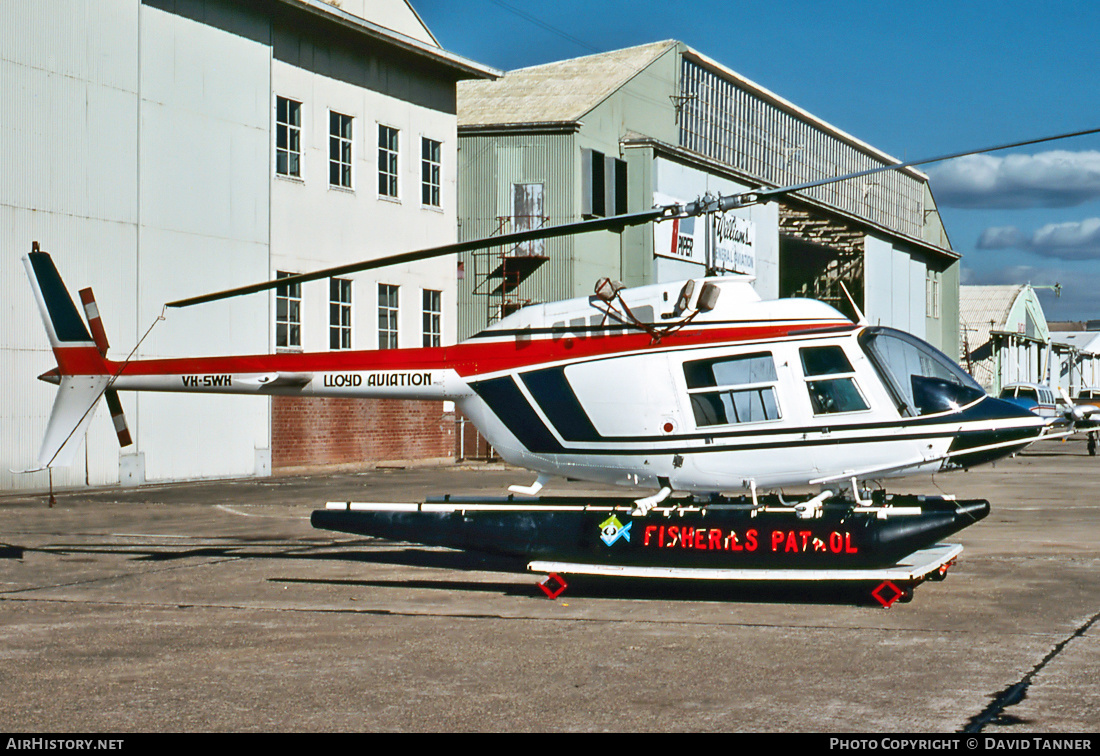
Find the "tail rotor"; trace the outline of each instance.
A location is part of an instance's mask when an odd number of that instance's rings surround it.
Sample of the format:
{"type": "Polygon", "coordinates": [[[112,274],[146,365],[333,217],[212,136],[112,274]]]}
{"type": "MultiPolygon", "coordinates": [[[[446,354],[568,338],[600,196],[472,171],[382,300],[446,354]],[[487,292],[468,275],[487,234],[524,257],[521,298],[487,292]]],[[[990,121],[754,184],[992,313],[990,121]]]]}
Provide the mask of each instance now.
{"type": "MultiPolygon", "coordinates": [[[[91,287],[80,290],[79,294],[94,342],[101,355],[105,357],[109,346],[106,334],[91,287]]],[[[121,448],[132,444],[132,439],[118,393],[114,388],[107,388],[104,393],[105,398],[121,448]]]]}

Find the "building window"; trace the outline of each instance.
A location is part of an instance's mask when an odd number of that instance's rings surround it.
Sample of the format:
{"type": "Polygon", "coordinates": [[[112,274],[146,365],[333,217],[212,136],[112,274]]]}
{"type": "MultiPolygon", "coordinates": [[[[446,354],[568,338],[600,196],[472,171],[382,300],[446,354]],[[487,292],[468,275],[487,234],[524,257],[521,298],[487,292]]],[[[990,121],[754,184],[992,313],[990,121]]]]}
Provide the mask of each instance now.
{"type": "Polygon", "coordinates": [[[436,347],[441,346],[441,301],[442,295],[440,291],[428,290],[423,290],[423,347],[436,347]]]}
{"type": "Polygon", "coordinates": [[[394,349],[398,347],[398,286],[379,283],[378,290],[378,333],[379,349],[394,349]]]}
{"type": "Polygon", "coordinates": [[[287,98],[277,97],[276,114],[276,174],[284,176],[300,178],[301,174],[301,103],[287,98]]]}
{"type": "Polygon", "coordinates": [[[441,207],[440,189],[441,185],[441,143],[427,138],[422,138],[422,205],[436,207],[441,207]]]}
{"type": "Polygon", "coordinates": [[[602,217],[627,213],[627,164],[623,160],[605,155],[597,150],[581,149],[581,212],[583,218],[602,217]]]}
{"type": "MultiPolygon", "coordinates": [[[[519,232],[539,229],[547,224],[549,218],[544,215],[544,183],[529,183],[525,184],[513,183],[512,188],[513,232],[519,232]]],[[[544,240],[533,240],[519,243],[514,249],[515,256],[542,256],[544,252],[544,240]]]]}
{"type": "Polygon", "coordinates": [[[940,318],[940,274],[928,268],[926,276],[926,316],[930,318],[940,318]]]}
{"type": "MultiPolygon", "coordinates": [[[[301,349],[301,282],[290,284],[281,284],[276,287],[276,349],[301,349]]],[[[277,273],[277,278],[285,278],[294,274],[281,271],[277,273]]]]}
{"type": "Polygon", "coordinates": [[[345,188],[352,188],[352,117],[330,111],[330,185],[345,188]]]}
{"type": "Polygon", "coordinates": [[[330,282],[330,349],[351,349],[352,297],[351,280],[332,278],[330,282]]]}
{"type": "Polygon", "coordinates": [[[387,126],[379,125],[378,154],[378,188],[379,196],[398,198],[398,130],[387,126]]]}

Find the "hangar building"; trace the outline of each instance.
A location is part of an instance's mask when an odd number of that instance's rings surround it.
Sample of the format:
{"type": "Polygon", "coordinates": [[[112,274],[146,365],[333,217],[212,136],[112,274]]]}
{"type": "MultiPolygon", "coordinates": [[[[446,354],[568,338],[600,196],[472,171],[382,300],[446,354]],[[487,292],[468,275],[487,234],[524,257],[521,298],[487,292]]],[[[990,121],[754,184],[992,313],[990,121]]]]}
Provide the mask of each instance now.
{"type": "MultiPolygon", "coordinates": [[[[494,81],[466,81],[459,84],[459,236],[463,239],[648,209],[656,204],[691,201],[707,192],[728,194],[758,186],[786,186],[898,162],[894,158],[827,123],[680,42],[666,41],[508,72],[494,81]]],[[[595,280],[606,275],[632,286],[698,276],[708,269],[752,274],[762,297],[811,296],[851,312],[839,283],[843,282],[871,322],[899,327],[924,338],[957,359],[959,256],[951,249],[925,175],[913,168],[833,184],[726,214],[724,219],[635,227],[620,233],[600,232],[466,254],[461,259],[459,338],[466,337],[523,304],[591,294],[595,280]]]]}
{"type": "MultiPolygon", "coordinates": [[[[20,260],[36,240],[52,257],[72,290],[93,287],[116,361],[126,358],[135,343],[137,358],[411,346],[455,340],[456,265],[435,261],[318,282],[160,315],[166,301],[456,239],[456,81],[495,77],[498,72],[444,50],[405,0],[257,0],[44,0],[0,4],[0,234],[5,263],[0,268],[0,354],[6,379],[0,394],[0,489],[46,487],[46,473],[11,474],[34,464],[56,388],[33,379],[55,365],[20,260]]],[[[136,443],[120,451],[106,411],[97,412],[80,465],[54,471],[54,485],[70,486],[266,474],[273,468],[452,455],[453,436],[438,404],[147,394],[121,396],[136,443]]]]}
{"type": "Polygon", "coordinates": [[[960,287],[960,318],[959,329],[961,364],[990,394],[997,395],[1005,384],[1019,382],[1048,383],[1051,336],[1041,304],[1033,287],[1025,285],[968,285],[960,287]]]}
{"type": "Polygon", "coordinates": [[[1052,331],[1051,337],[1057,362],[1059,376],[1058,383],[1071,397],[1077,397],[1083,389],[1100,389],[1100,331],[1092,330],[1069,331],[1065,330],[1052,331]]]}

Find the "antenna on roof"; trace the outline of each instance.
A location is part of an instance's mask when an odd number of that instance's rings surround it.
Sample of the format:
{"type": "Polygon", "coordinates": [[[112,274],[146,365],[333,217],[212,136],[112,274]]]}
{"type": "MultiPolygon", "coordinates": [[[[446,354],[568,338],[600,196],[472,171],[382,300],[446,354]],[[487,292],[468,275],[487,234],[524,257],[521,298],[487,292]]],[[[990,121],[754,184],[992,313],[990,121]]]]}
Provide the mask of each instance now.
{"type": "Polygon", "coordinates": [[[1032,285],[1029,281],[1029,286],[1033,289],[1049,289],[1054,291],[1056,297],[1060,299],[1060,293],[1062,288],[1059,282],[1052,285],[1032,285]]]}

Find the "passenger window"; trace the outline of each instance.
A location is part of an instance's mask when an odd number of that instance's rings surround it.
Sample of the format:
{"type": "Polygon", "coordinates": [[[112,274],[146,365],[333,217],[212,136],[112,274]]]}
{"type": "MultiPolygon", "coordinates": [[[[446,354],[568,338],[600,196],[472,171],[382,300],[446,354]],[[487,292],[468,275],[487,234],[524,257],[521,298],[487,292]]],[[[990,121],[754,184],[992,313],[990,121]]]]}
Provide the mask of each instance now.
{"type": "Polygon", "coordinates": [[[781,417],[775,391],[777,376],[771,353],[755,353],[746,355],[688,362],[684,363],[684,371],[693,413],[698,427],[777,420],[781,417]]]}
{"type": "Polygon", "coordinates": [[[840,346],[801,347],[800,354],[804,372],[807,378],[806,384],[814,414],[818,415],[862,411],[870,408],[863,397],[853,377],[848,377],[855,372],[840,346]]]}

